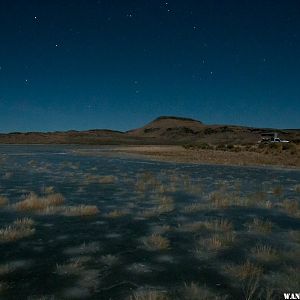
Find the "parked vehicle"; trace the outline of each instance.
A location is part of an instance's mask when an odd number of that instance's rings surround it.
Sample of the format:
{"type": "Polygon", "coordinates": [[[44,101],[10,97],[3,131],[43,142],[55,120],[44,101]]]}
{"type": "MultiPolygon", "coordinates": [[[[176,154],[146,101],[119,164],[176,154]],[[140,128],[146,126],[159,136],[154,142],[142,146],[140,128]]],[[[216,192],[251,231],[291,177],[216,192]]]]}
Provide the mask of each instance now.
{"type": "Polygon", "coordinates": [[[282,140],[279,138],[274,138],[273,140],[272,138],[270,142],[273,143],[289,143],[289,141],[287,140],[282,140]]]}
{"type": "Polygon", "coordinates": [[[273,143],[289,143],[289,141],[287,140],[283,140],[278,137],[278,133],[274,132],[270,133],[262,133],[261,136],[262,137],[260,141],[257,143],[266,143],[264,144],[273,143]]]}

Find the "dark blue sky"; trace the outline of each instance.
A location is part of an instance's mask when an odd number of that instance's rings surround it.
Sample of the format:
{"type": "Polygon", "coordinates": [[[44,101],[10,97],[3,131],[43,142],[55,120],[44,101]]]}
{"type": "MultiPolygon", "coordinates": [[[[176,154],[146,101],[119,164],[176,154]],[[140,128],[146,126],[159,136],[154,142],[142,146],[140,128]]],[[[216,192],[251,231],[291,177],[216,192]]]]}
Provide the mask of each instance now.
{"type": "Polygon", "coordinates": [[[300,128],[300,0],[243,0],[235,1],[199,0],[171,1],[139,0],[134,1],[118,0],[54,0],[50,1],[30,0],[0,0],[0,132],[21,131],[42,131],[76,129],[105,128],[125,130],[140,126],[160,115],[175,115],[195,118],[209,124],[220,123],[265,127],[300,128]]]}

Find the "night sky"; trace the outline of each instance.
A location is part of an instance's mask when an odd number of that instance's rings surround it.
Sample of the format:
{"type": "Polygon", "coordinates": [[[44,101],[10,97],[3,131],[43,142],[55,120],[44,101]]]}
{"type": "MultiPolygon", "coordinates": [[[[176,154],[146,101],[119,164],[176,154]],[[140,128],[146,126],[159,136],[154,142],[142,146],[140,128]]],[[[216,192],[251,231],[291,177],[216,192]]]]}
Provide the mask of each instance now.
{"type": "Polygon", "coordinates": [[[300,0],[294,0],[233,0],[206,0],[179,0],[175,1],[135,0],[67,0],[0,0],[0,132],[25,131],[52,131],[56,130],[104,128],[123,130],[138,127],[161,115],[175,115],[195,118],[209,124],[233,124],[263,127],[300,128],[300,0]]]}

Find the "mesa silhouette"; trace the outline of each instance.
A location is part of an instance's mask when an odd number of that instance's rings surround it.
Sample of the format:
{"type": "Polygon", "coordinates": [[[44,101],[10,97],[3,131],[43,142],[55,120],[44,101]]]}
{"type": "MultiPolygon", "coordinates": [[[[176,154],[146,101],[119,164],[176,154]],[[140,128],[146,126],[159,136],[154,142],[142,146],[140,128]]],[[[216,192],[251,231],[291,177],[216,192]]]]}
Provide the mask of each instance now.
{"type": "Polygon", "coordinates": [[[216,145],[221,144],[243,144],[256,143],[260,138],[262,133],[271,132],[278,132],[279,136],[292,142],[300,144],[300,129],[287,129],[259,128],[231,125],[211,125],[205,124],[200,121],[189,118],[170,116],[161,116],[142,127],[124,132],[105,129],[96,129],[80,131],[72,130],[66,131],[44,132],[13,132],[0,134],[0,144],[79,144],[102,145],[142,145],[146,144],[161,145],[179,145],[189,143],[202,142],[216,145]]]}

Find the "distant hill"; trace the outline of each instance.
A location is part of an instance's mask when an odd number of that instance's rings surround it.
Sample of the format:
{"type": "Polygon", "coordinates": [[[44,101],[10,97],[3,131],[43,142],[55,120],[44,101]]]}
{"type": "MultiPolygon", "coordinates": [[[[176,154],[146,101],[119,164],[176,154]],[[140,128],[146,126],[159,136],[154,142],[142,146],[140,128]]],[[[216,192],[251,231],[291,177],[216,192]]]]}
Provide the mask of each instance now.
{"type": "Polygon", "coordinates": [[[193,119],[187,118],[178,117],[170,116],[162,116],[157,118],[151,122],[140,128],[133,130],[127,132],[128,135],[132,136],[162,138],[171,138],[183,136],[187,134],[194,134],[202,130],[204,126],[201,122],[193,119]]]}
{"type": "Polygon", "coordinates": [[[82,131],[77,131],[73,130],[62,132],[29,132],[23,133],[17,132],[5,134],[0,134],[0,143],[5,144],[119,144],[177,144],[194,143],[227,144],[239,144],[256,143],[260,138],[261,133],[278,131],[279,137],[292,141],[296,143],[300,143],[300,129],[287,129],[283,130],[227,125],[207,125],[197,120],[173,116],[161,116],[142,127],[125,132],[116,131],[104,129],[98,129],[82,131]]]}

